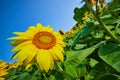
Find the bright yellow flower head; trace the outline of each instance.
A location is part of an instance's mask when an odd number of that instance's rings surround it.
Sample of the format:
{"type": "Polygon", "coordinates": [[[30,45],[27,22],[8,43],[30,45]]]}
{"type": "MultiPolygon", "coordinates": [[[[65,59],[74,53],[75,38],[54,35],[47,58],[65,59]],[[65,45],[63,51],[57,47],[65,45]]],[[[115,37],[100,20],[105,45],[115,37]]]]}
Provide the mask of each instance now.
{"type": "Polygon", "coordinates": [[[3,76],[6,76],[4,75],[8,74],[6,66],[7,68],[8,64],[7,63],[2,61],[1,59],[0,61],[0,80],[5,80],[3,76]]]}
{"type": "Polygon", "coordinates": [[[8,39],[10,40],[14,40],[11,44],[15,46],[17,46],[11,50],[13,51],[11,52],[15,52],[18,51],[18,53],[13,56],[13,59],[18,58],[18,62],[27,64],[28,65],[32,64],[35,61],[37,61],[41,69],[46,70],[44,71],[48,72],[48,70],[53,68],[54,64],[54,61],[58,60],[63,61],[64,59],[62,52],[63,54],[63,48],[65,45],[65,43],[63,41],[63,37],[58,33],[53,31],[53,29],[49,26],[43,26],[39,23],[35,26],[30,26],[26,32],[14,32],[14,34],[18,35],[16,36],[8,39]]]}

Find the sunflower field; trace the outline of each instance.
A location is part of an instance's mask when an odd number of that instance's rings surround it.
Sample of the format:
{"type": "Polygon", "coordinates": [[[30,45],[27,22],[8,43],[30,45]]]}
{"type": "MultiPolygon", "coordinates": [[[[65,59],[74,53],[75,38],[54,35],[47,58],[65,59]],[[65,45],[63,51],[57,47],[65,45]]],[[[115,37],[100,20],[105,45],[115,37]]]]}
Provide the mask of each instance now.
{"type": "Polygon", "coordinates": [[[30,26],[25,32],[12,32],[17,36],[14,36],[7,39],[13,41],[10,43],[13,47],[13,49],[11,50],[14,54],[11,59],[13,60],[16,59],[18,60],[15,63],[11,64],[0,60],[0,80],[120,80],[120,15],[120,0],[111,0],[111,2],[106,2],[106,0],[84,0],[80,3],[84,3],[84,4],[81,8],[76,7],[74,10],[74,14],[73,18],[77,23],[73,26],[74,27],[66,32],[62,31],[64,30],[59,30],[59,32],[55,32],[51,27],[52,26],[44,26],[40,23],[38,23],[34,26],[30,26]]]}

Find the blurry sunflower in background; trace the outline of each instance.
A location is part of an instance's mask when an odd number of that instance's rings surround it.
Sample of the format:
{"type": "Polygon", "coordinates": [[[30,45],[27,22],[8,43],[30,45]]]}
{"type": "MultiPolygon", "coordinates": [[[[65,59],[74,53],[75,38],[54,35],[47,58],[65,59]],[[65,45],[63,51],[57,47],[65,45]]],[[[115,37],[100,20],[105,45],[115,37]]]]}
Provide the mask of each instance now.
{"type": "Polygon", "coordinates": [[[17,62],[13,62],[15,63],[9,65],[9,67],[10,69],[15,68],[16,68],[21,65],[23,64],[18,62],[17,62]]]}
{"type": "Polygon", "coordinates": [[[63,52],[63,50],[64,52],[63,47],[65,47],[65,43],[63,42],[63,38],[58,32],[54,32],[54,30],[49,26],[43,26],[39,23],[35,26],[30,26],[27,31],[23,32],[12,32],[17,35],[17,36],[9,38],[7,39],[10,40],[15,40],[10,44],[16,47],[12,49],[12,52],[16,52],[16,54],[11,58],[13,59],[18,58],[18,62],[21,63],[23,63],[30,66],[32,65],[34,61],[38,61],[37,62],[42,70],[46,70],[44,71],[48,72],[48,70],[53,68],[54,64],[54,61],[58,60],[63,61],[64,59],[63,52]]]}
{"type": "Polygon", "coordinates": [[[7,63],[2,61],[1,59],[0,62],[0,80],[5,80],[4,76],[9,73],[7,72],[8,70],[7,71],[8,64],[7,63]]]}
{"type": "Polygon", "coordinates": [[[88,0],[88,1],[92,7],[96,5],[96,0],[88,0]]]}
{"type": "Polygon", "coordinates": [[[83,16],[82,19],[83,20],[87,19],[89,14],[87,11],[83,16]]]}

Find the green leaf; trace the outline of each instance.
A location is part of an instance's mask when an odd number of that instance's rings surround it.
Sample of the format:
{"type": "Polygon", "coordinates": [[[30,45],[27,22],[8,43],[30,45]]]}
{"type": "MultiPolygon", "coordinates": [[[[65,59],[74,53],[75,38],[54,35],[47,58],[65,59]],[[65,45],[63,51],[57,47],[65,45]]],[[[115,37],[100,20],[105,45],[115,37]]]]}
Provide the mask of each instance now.
{"type": "Polygon", "coordinates": [[[105,24],[112,24],[120,22],[120,17],[116,18],[118,19],[113,19],[112,17],[110,18],[108,18],[103,20],[105,24]]]}
{"type": "Polygon", "coordinates": [[[26,72],[19,74],[19,75],[17,79],[18,80],[24,80],[27,76],[31,75],[27,72],[26,72]]]}
{"type": "Polygon", "coordinates": [[[63,80],[63,74],[62,73],[57,71],[55,75],[56,80],[63,80]]]}
{"type": "Polygon", "coordinates": [[[107,75],[103,75],[99,80],[119,80],[118,77],[113,74],[105,74],[107,75]]]}
{"type": "Polygon", "coordinates": [[[90,60],[90,66],[93,67],[99,62],[94,59],[92,57],[90,60]]]}
{"type": "Polygon", "coordinates": [[[47,80],[56,80],[54,75],[50,75],[49,79],[47,80]]]}
{"type": "Polygon", "coordinates": [[[79,78],[85,76],[86,72],[87,73],[86,69],[86,65],[85,64],[81,64],[75,68],[78,76],[79,78]]]}
{"type": "Polygon", "coordinates": [[[18,71],[14,68],[10,70],[12,71],[9,72],[9,75],[15,75],[17,72],[18,71]]]}
{"type": "Polygon", "coordinates": [[[120,8],[118,8],[113,10],[115,11],[113,12],[120,11],[120,8]]]}
{"type": "Polygon", "coordinates": [[[73,17],[79,24],[81,22],[84,15],[88,10],[85,4],[83,7],[79,8],[75,8],[74,11],[74,17],[73,17]]]}
{"type": "Polygon", "coordinates": [[[88,73],[85,77],[85,80],[93,80],[94,78],[94,77],[89,75],[88,73]]]}
{"type": "Polygon", "coordinates": [[[66,54],[67,58],[64,65],[66,66],[70,66],[68,65],[75,67],[77,66],[91,54],[95,49],[95,47],[91,47],[89,48],[77,51],[67,51],[66,54]]]}
{"type": "Polygon", "coordinates": [[[89,74],[86,75],[86,78],[89,80],[98,80],[102,75],[106,74],[106,68],[105,70],[106,66],[104,64],[99,62],[100,63],[98,63],[90,70],[89,74]]]}
{"type": "Polygon", "coordinates": [[[19,76],[17,75],[13,75],[8,77],[4,80],[13,80],[17,78],[19,76]]]}
{"type": "Polygon", "coordinates": [[[75,49],[78,50],[83,48],[88,45],[86,44],[76,44],[75,49]]]}
{"type": "Polygon", "coordinates": [[[88,35],[91,31],[93,28],[94,24],[91,22],[92,23],[88,23],[86,26],[79,30],[72,43],[71,46],[72,47],[76,45],[76,42],[77,44],[80,39],[81,38],[84,36],[88,35]]]}
{"type": "Polygon", "coordinates": [[[120,44],[108,44],[100,48],[98,52],[98,56],[104,61],[112,67],[117,71],[120,72],[120,44]]]}
{"type": "Polygon", "coordinates": [[[84,76],[86,73],[86,65],[82,64],[78,65],[80,66],[75,67],[71,66],[67,66],[66,68],[66,72],[71,78],[75,79],[79,79],[79,78],[84,76]]]}
{"type": "Polygon", "coordinates": [[[102,38],[104,35],[104,31],[103,31],[100,29],[96,30],[93,30],[91,33],[94,38],[102,38]]]}
{"type": "MultiPolygon", "coordinates": [[[[73,78],[78,77],[80,78],[80,77],[85,75],[86,74],[86,70],[85,66],[79,66],[87,57],[88,56],[96,49],[93,47],[88,48],[83,50],[75,51],[67,51],[66,53],[67,59],[64,64],[66,69],[68,70],[66,72],[71,76],[72,74],[72,77],[75,77],[73,78]]],[[[92,59],[91,60],[94,66],[95,65],[98,63],[98,62],[92,59]]],[[[100,68],[102,67],[100,66],[99,66],[100,68]]]]}
{"type": "Polygon", "coordinates": [[[71,77],[76,78],[78,77],[76,71],[74,67],[70,66],[66,67],[66,73],[70,75],[71,77]]]}
{"type": "Polygon", "coordinates": [[[30,80],[38,80],[36,76],[32,76],[30,80]]]}
{"type": "Polygon", "coordinates": [[[30,79],[28,80],[41,80],[41,73],[40,69],[37,69],[37,70],[32,73],[34,74],[32,74],[30,79]]]}
{"type": "Polygon", "coordinates": [[[113,16],[110,14],[106,14],[108,15],[105,15],[99,18],[104,19],[109,18],[113,16]]]}
{"type": "Polygon", "coordinates": [[[117,33],[120,35],[120,28],[118,28],[116,32],[117,33]]]}

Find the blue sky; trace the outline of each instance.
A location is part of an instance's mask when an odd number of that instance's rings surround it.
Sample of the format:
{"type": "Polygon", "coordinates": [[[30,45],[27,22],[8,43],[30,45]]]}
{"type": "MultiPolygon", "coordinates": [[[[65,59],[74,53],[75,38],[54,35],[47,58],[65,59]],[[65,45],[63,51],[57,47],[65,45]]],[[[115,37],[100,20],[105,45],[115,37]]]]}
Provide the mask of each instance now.
{"type": "Polygon", "coordinates": [[[0,59],[7,62],[12,62],[14,61],[10,60],[12,55],[15,54],[10,52],[13,47],[9,45],[11,41],[5,40],[8,38],[14,36],[12,33],[12,32],[19,31],[25,31],[28,27],[32,25],[37,25],[35,24],[40,23],[45,26],[48,25],[49,25],[54,28],[55,31],[59,31],[57,30],[61,29],[65,31],[69,30],[76,22],[73,19],[73,11],[75,7],[79,7],[81,6],[80,1],[82,0],[0,0],[0,59]]]}

